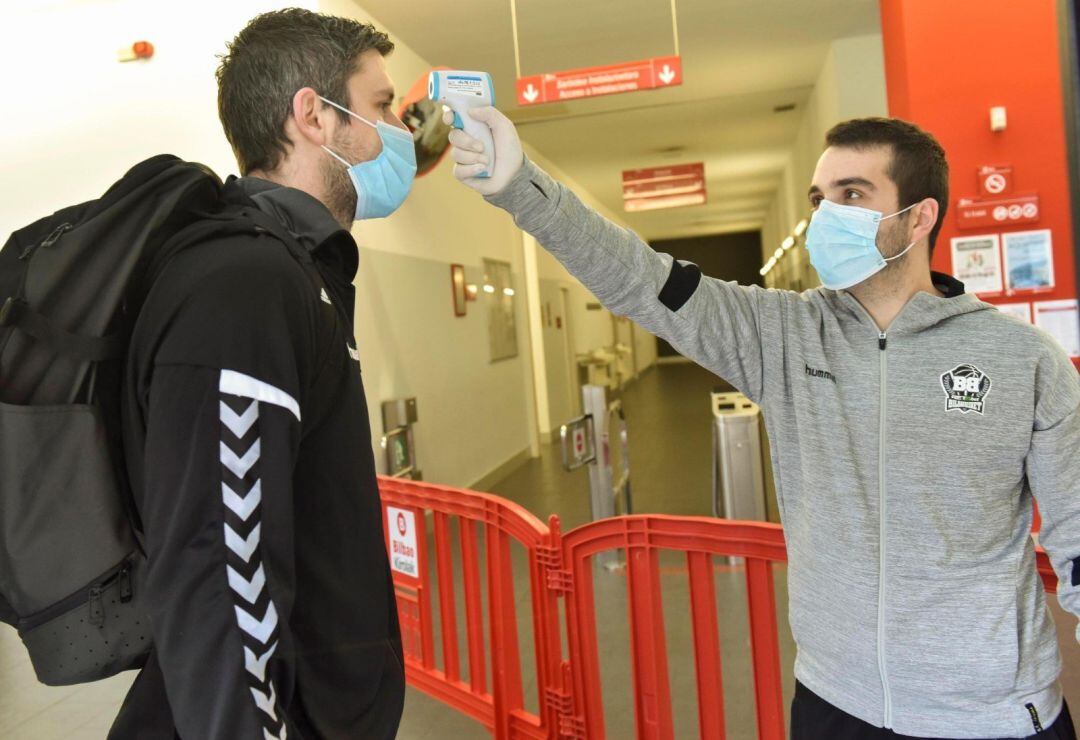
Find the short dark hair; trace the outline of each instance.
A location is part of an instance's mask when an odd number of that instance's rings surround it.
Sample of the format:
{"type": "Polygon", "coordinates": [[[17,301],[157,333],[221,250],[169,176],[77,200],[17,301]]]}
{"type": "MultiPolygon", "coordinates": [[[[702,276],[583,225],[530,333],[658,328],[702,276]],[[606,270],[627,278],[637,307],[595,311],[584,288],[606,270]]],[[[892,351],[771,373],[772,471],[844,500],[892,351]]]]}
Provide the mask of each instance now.
{"type": "Polygon", "coordinates": [[[949,187],[949,169],[944,149],[932,135],[912,123],[896,118],[872,117],[849,120],[836,125],[826,133],[826,146],[862,149],[879,146],[890,148],[892,157],[887,173],[898,189],[899,207],[903,208],[927,198],[934,198],[939,204],[938,218],[929,236],[929,249],[932,254],[947,211],[949,187]]]}
{"type": "MultiPolygon", "coordinates": [[[[323,96],[346,107],[350,105],[347,80],[359,67],[359,55],[373,48],[385,57],[395,48],[388,36],[371,25],[349,19],[321,14],[298,8],[263,13],[251,20],[230,44],[217,70],[219,117],[243,176],[255,169],[273,171],[289,151],[284,128],[296,90],[309,86],[323,96]]],[[[348,116],[338,112],[344,121],[348,116]]]]}

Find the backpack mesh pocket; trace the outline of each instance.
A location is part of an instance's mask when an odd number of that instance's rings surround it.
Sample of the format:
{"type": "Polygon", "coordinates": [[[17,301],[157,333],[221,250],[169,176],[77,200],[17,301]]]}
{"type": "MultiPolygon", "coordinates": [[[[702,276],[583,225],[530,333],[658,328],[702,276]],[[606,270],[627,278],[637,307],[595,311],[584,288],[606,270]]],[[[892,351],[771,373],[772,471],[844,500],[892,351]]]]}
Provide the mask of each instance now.
{"type": "Polygon", "coordinates": [[[68,685],[101,679],[144,664],[151,645],[150,623],[134,597],[135,570],[140,562],[134,554],[109,573],[41,613],[19,620],[19,633],[29,653],[38,680],[49,685],[68,685]]]}
{"type": "Polygon", "coordinates": [[[10,606],[2,616],[16,624],[41,682],[52,684],[71,684],[101,678],[140,664],[140,657],[149,650],[149,626],[131,587],[137,549],[113,466],[99,409],[91,405],[31,406],[0,404],[0,598],[10,606]]]}

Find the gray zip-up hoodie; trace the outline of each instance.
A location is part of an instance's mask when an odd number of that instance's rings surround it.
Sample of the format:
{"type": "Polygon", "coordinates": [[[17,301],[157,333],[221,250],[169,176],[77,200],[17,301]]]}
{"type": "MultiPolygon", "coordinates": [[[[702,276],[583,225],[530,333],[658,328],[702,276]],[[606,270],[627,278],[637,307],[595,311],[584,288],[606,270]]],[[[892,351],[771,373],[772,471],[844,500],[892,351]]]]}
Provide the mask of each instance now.
{"type": "Polygon", "coordinates": [[[853,716],[905,735],[955,738],[1024,737],[1053,722],[1061,710],[1060,657],[1030,538],[1033,493],[1043,517],[1041,539],[1060,579],[1059,601],[1066,610],[1080,616],[1080,379],[1067,357],[1047,334],[1004,315],[967,294],[953,278],[935,276],[947,298],[920,293],[913,297],[885,334],[850,293],[816,289],[801,294],[741,286],[701,276],[697,267],[655,252],[634,234],[602,218],[528,160],[508,186],[488,201],[506,210],[614,313],[631,318],[743,392],[764,409],[789,557],[790,624],[798,647],[795,676],[820,697],[853,716]]]}

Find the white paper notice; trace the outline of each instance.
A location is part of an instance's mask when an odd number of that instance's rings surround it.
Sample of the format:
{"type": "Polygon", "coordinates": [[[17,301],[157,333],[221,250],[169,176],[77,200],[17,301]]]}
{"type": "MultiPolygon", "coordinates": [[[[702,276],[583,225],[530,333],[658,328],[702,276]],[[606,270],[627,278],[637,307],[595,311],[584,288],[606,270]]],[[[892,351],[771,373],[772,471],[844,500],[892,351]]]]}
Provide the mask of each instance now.
{"type": "Polygon", "coordinates": [[[1035,324],[1050,333],[1063,347],[1070,357],[1080,357],[1080,308],[1076,299],[1039,302],[1034,304],[1035,324]]]}
{"type": "Polygon", "coordinates": [[[951,239],[953,275],[965,285],[966,293],[1000,293],[1003,288],[998,234],[980,236],[960,237],[951,239]]]}
{"type": "Polygon", "coordinates": [[[419,578],[416,524],[414,512],[387,506],[387,530],[389,534],[391,569],[414,578],[419,578]]]}
{"type": "Polygon", "coordinates": [[[1029,324],[1032,322],[1031,304],[1027,303],[1013,303],[1011,304],[996,304],[996,308],[1003,313],[1014,316],[1029,324]]]}
{"type": "Polygon", "coordinates": [[[1006,271],[1007,290],[1041,289],[1054,286],[1054,277],[1051,235],[1050,229],[1007,233],[1003,235],[1003,247],[1006,271]]]}

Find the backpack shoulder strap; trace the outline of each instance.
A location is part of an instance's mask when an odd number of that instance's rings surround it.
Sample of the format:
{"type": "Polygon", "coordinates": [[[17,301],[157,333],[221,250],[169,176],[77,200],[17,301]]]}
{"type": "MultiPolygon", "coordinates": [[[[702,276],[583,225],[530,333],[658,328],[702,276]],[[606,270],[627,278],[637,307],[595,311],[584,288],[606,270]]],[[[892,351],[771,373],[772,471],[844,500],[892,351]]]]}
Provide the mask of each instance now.
{"type": "Polygon", "coordinates": [[[0,328],[17,328],[47,346],[50,351],[88,361],[99,362],[122,356],[126,347],[126,337],[121,333],[97,337],[75,334],[59,328],[56,324],[40,313],[33,310],[26,301],[10,296],[0,308],[0,328]]]}

